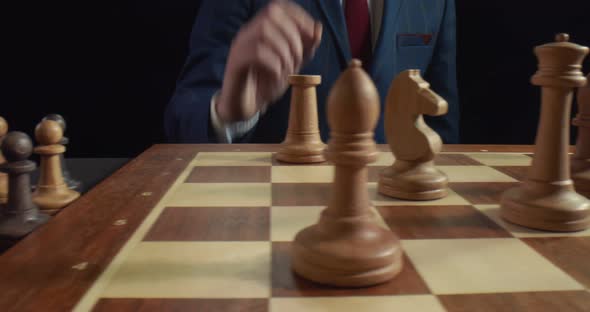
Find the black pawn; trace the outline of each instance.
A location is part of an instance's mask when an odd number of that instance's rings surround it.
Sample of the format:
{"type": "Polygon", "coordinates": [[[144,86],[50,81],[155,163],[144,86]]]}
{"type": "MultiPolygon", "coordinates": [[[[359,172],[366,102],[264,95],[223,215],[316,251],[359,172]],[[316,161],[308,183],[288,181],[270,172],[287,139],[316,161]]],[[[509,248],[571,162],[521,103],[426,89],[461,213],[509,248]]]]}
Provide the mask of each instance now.
{"type": "MultiPolygon", "coordinates": [[[[69,189],[80,191],[82,184],[81,182],[74,179],[69,172],[66,166],[64,155],[65,154],[61,154],[60,157],[61,166],[64,180],[69,189]]],[[[65,134],[66,128],[66,124],[65,120],[61,115],[57,114],[50,114],[45,116],[42,121],[47,120],[51,120],[57,122],[65,134]]],[[[58,143],[65,146],[69,143],[69,139],[65,136],[63,136],[62,140],[58,143]]]]}
{"type": "Polygon", "coordinates": [[[28,159],[32,152],[33,148],[31,139],[25,133],[14,131],[7,134],[1,145],[1,150],[7,162],[0,166],[0,170],[8,175],[8,201],[2,208],[0,219],[0,237],[7,239],[17,239],[23,237],[48,220],[48,216],[39,212],[38,207],[33,203],[32,199],[30,177],[31,172],[36,169],[36,164],[28,159]]]}

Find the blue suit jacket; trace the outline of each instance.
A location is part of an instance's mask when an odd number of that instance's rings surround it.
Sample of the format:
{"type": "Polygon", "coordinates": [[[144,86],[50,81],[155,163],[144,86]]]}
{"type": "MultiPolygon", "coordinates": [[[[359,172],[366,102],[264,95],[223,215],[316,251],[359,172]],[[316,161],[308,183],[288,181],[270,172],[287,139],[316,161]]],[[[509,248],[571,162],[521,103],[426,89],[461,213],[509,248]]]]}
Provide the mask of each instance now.
{"type": "MultiPolygon", "coordinates": [[[[371,63],[368,70],[380,94],[382,106],[391,82],[399,72],[408,69],[420,69],[433,90],[449,102],[449,111],[445,116],[432,118],[425,116],[428,124],[439,133],[445,143],[458,143],[459,110],[456,79],[455,40],[455,9],[454,0],[384,0],[383,20],[371,63]]],[[[165,127],[169,139],[174,142],[197,143],[216,142],[216,137],[210,123],[210,101],[215,92],[221,88],[226,60],[232,40],[242,25],[248,22],[270,0],[205,0],[202,4],[191,36],[190,53],[165,114],[165,127]]],[[[302,70],[302,74],[316,74],[322,76],[322,84],[317,88],[319,125],[323,140],[327,142],[329,134],[325,105],[329,90],[351,58],[343,11],[339,0],[296,0],[314,18],[325,24],[322,41],[314,57],[302,70]]],[[[240,141],[256,143],[280,143],[284,138],[288,122],[290,92],[286,92],[284,96],[271,106],[260,119],[256,127],[240,141]]],[[[381,115],[375,134],[376,142],[385,143],[383,120],[381,115]]]]}

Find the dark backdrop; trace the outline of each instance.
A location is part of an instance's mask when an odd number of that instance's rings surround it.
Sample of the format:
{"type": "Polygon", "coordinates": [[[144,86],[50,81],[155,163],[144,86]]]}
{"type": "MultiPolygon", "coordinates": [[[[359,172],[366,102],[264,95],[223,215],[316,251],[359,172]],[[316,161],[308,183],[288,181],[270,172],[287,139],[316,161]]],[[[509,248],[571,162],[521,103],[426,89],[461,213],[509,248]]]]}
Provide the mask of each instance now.
{"type": "MultiPolygon", "coordinates": [[[[5,117],[13,129],[31,133],[36,123],[46,114],[55,112],[63,114],[68,119],[69,156],[87,157],[134,156],[154,143],[164,142],[162,115],[186,55],[189,35],[200,1],[194,0],[122,0],[94,2],[82,1],[69,3],[48,1],[33,5],[29,2],[20,2],[13,12],[19,17],[4,28],[8,31],[3,48],[5,53],[0,71],[0,115],[5,117]]],[[[564,0],[556,4],[554,0],[487,1],[457,0],[458,30],[458,69],[462,114],[462,138],[464,143],[482,143],[525,144],[533,142],[539,111],[539,90],[529,84],[529,79],[536,69],[536,60],[532,52],[533,46],[551,41],[556,32],[569,32],[575,42],[590,46],[590,0],[564,0]]],[[[585,72],[590,72],[590,66],[586,61],[585,72]]]]}
{"type": "MultiPolygon", "coordinates": [[[[505,0],[487,1],[457,0],[458,28],[458,74],[462,116],[462,140],[466,143],[533,144],[535,136],[540,106],[540,90],[530,84],[530,77],[537,71],[537,60],[533,53],[533,47],[553,40],[556,32],[568,32],[572,41],[586,46],[590,46],[590,0],[531,0],[511,1],[505,0]]],[[[585,73],[590,72],[590,63],[587,58],[584,68],[585,73]]],[[[572,139],[575,134],[576,128],[572,128],[572,139]]]]}

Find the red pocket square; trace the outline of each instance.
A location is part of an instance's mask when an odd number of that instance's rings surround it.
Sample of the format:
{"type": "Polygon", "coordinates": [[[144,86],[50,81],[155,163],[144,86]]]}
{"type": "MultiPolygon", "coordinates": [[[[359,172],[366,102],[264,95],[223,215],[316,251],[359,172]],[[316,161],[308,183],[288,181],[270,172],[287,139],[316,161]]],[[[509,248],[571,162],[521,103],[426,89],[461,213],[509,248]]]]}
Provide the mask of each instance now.
{"type": "Polygon", "coordinates": [[[398,34],[398,38],[402,46],[407,45],[429,45],[431,41],[433,36],[432,34],[421,33],[413,34],[405,33],[403,34],[398,34]]]}

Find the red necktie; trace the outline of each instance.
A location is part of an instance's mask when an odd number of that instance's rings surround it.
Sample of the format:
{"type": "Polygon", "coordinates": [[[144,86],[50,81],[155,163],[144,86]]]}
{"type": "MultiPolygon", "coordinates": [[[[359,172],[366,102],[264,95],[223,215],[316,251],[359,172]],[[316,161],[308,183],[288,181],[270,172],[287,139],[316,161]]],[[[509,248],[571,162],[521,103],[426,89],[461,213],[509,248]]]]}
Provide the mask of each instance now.
{"type": "Polygon", "coordinates": [[[368,0],[345,0],[345,15],[351,52],[353,58],[357,58],[361,60],[365,68],[369,65],[371,54],[371,28],[368,4],[368,0]]]}

